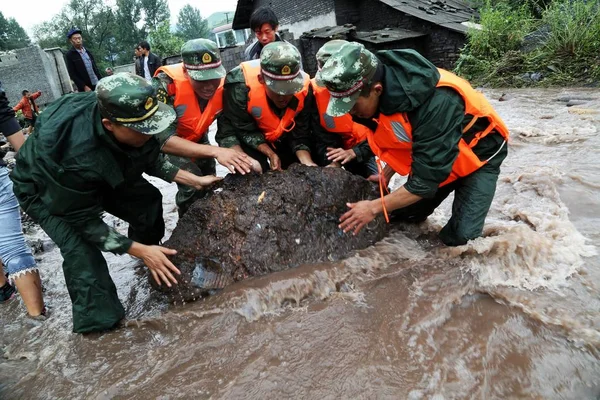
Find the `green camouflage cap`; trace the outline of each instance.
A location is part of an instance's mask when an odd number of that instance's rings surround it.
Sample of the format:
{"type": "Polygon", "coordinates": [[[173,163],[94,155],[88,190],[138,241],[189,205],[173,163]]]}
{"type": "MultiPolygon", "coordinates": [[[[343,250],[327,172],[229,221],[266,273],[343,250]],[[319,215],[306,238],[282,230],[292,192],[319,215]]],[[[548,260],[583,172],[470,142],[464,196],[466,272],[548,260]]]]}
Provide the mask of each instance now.
{"type": "Polygon", "coordinates": [[[220,52],[216,43],[207,39],[193,39],[185,43],[181,49],[181,53],[183,64],[187,70],[188,74],[193,80],[200,81],[219,79],[225,77],[226,73],[225,69],[222,64],[220,52]]]}
{"type": "Polygon", "coordinates": [[[261,73],[268,88],[274,92],[281,95],[290,95],[295,94],[301,91],[304,85],[304,77],[300,67],[301,61],[301,56],[297,48],[288,42],[278,41],[267,44],[262,50],[260,56],[261,73]]]}
{"type": "Polygon", "coordinates": [[[321,85],[323,85],[320,78],[320,72],[323,66],[330,57],[331,55],[340,50],[343,45],[350,43],[346,40],[334,39],[336,40],[331,40],[326,43],[317,51],[316,56],[318,70],[315,75],[317,82],[321,85]]]}
{"type": "Polygon", "coordinates": [[[95,90],[99,107],[103,116],[112,121],[148,135],[153,135],[163,132],[169,128],[176,118],[176,113],[173,108],[158,101],[155,90],[152,85],[143,78],[133,74],[122,72],[101,79],[98,83],[95,90]]]}
{"type": "Polygon", "coordinates": [[[366,49],[362,44],[351,42],[341,47],[336,53],[332,54],[322,68],[320,76],[321,80],[329,90],[331,96],[326,113],[335,117],[344,115],[350,112],[365,85],[369,85],[377,69],[378,63],[376,56],[366,49]]]}

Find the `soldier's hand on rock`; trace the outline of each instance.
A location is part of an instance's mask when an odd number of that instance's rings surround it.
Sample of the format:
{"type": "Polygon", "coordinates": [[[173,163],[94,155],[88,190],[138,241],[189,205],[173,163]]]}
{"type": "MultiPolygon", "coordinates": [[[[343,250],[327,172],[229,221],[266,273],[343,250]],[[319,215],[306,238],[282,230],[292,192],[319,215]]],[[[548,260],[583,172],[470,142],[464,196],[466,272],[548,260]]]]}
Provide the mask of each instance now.
{"type": "Polygon", "coordinates": [[[93,90],[89,87],[87,85],[86,87],[85,85],[84,90],[85,92],[89,92],[93,90]]]}
{"type": "Polygon", "coordinates": [[[167,257],[167,255],[176,255],[176,250],[154,245],[150,246],[144,245],[140,243],[134,242],[127,253],[133,256],[142,259],[144,263],[150,270],[152,276],[159,286],[164,282],[169,287],[178,283],[173,274],[173,273],[182,274],[172,263],[167,257]]]}
{"type": "Polygon", "coordinates": [[[281,170],[281,163],[280,159],[277,154],[273,152],[268,158],[270,158],[269,159],[271,170],[281,170]]]}
{"type": "Polygon", "coordinates": [[[252,171],[259,174],[262,174],[263,172],[261,164],[256,160],[253,158],[251,158],[252,171]]]}
{"type": "Polygon", "coordinates": [[[339,228],[343,230],[344,234],[352,230],[354,235],[358,234],[362,228],[370,222],[376,217],[376,213],[374,212],[372,202],[367,200],[354,203],[346,203],[350,210],[341,216],[339,228]]]}
{"type": "Polygon", "coordinates": [[[337,162],[333,162],[329,164],[325,167],[328,168],[340,168],[343,166],[339,163],[337,162]]]}
{"type": "Polygon", "coordinates": [[[253,167],[252,158],[243,152],[228,148],[219,148],[216,158],[219,163],[228,169],[231,173],[235,174],[236,171],[244,175],[251,172],[253,167]]]}
{"type": "Polygon", "coordinates": [[[345,150],[341,148],[335,148],[327,147],[327,157],[329,161],[341,163],[343,165],[352,160],[356,158],[356,154],[353,149],[345,150]]]}
{"type": "Polygon", "coordinates": [[[207,175],[209,176],[196,176],[192,185],[196,190],[201,190],[223,179],[222,177],[218,177],[211,175],[207,175]]]}

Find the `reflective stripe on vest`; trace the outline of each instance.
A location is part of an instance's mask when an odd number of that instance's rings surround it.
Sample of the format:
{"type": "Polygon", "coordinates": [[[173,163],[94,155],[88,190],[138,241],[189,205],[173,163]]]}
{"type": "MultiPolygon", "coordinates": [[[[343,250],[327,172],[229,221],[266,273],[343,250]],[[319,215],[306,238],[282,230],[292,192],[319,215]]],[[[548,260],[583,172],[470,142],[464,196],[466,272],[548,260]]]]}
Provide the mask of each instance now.
{"type": "Polygon", "coordinates": [[[347,150],[366,140],[369,129],[365,126],[354,122],[350,114],[339,117],[333,117],[325,113],[326,112],[330,97],[330,93],[326,87],[319,86],[314,78],[311,82],[318,112],[320,117],[320,122],[322,127],[329,132],[340,134],[343,138],[343,148],[347,150]]]}
{"type": "MultiPolygon", "coordinates": [[[[453,165],[449,177],[439,185],[443,186],[461,177],[467,176],[485,165],[490,160],[480,160],[472,150],[479,140],[494,131],[502,135],[504,139],[508,140],[509,134],[508,129],[500,117],[482,94],[471,87],[469,83],[461,78],[447,71],[439,69],[440,79],[436,87],[450,87],[461,95],[465,104],[465,115],[470,115],[474,117],[463,130],[463,134],[467,132],[479,118],[484,118],[490,123],[485,130],[477,133],[468,145],[462,137],[458,144],[459,154],[453,165]]],[[[411,173],[412,155],[412,127],[406,113],[398,113],[391,115],[379,114],[378,127],[375,133],[369,130],[368,135],[368,142],[375,155],[401,175],[407,175],[411,173]]]]}
{"type": "Polygon", "coordinates": [[[266,140],[272,143],[278,140],[285,132],[289,132],[294,128],[295,124],[294,118],[304,107],[304,102],[307,95],[310,83],[310,79],[306,73],[302,72],[304,79],[304,88],[294,96],[298,99],[298,105],[296,110],[287,107],[285,113],[281,119],[274,113],[268,103],[266,91],[263,85],[258,79],[260,72],[260,60],[252,60],[240,64],[244,75],[246,84],[249,89],[248,98],[247,111],[255,120],[259,128],[265,136],[266,140]]]}
{"type": "Polygon", "coordinates": [[[176,131],[177,135],[190,141],[197,142],[202,138],[216,118],[223,111],[223,91],[224,77],[213,96],[208,102],[203,112],[201,110],[195,93],[191,84],[183,71],[183,63],[172,65],[162,66],[156,70],[155,76],[160,72],[164,72],[173,80],[173,84],[169,85],[168,90],[168,96],[175,95],[174,106],[186,105],[185,113],[179,119],[176,131]]]}

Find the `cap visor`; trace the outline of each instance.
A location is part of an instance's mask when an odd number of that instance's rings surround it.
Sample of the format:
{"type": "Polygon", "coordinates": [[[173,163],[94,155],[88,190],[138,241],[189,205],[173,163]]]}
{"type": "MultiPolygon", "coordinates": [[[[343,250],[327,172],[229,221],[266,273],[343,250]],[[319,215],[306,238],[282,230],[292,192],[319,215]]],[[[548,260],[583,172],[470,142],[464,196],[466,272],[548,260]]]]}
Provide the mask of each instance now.
{"type": "Polygon", "coordinates": [[[354,106],[357,100],[360,95],[360,91],[357,91],[349,96],[337,98],[332,96],[330,98],[326,112],[329,115],[335,117],[339,117],[349,113],[354,106]]]}
{"type": "Polygon", "coordinates": [[[147,135],[155,135],[163,132],[170,128],[173,123],[176,119],[177,115],[175,111],[172,107],[160,102],[158,104],[158,109],[151,117],[139,122],[122,124],[125,126],[147,135]]]}
{"type": "Polygon", "coordinates": [[[226,74],[225,68],[221,65],[220,67],[204,70],[200,70],[196,71],[188,69],[187,71],[189,75],[193,80],[198,81],[203,81],[223,78],[226,74]]]}
{"type": "Polygon", "coordinates": [[[299,92],[303,89],[304,83],[304,79],[303,74],[298,74],[298,76],[290,80],[275,80],[267,77],[263,75],[266,85],[270,89],[274,92],[280,95],[291,95],[295,94],[299,92]]]}

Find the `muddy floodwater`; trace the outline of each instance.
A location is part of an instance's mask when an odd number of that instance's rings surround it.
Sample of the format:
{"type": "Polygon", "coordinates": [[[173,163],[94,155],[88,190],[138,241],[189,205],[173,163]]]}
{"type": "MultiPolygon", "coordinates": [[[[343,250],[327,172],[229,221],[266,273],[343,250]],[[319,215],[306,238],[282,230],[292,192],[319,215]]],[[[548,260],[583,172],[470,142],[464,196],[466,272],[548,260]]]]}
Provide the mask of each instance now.
{"type": "MultiPolygon", "coordinates": [[[[111,272],[129,319],[124,327],[109,333],[82,336],[71,333],[71,306],[62,274],[60,253],[39,230],[32,229],[26,236],[45,249],[37,255],[52,317],[42,325],[27,321],[20,299],[0,306],[0,399],[278,399],[282,398],[349,399],[600,399],[600,208],[600,90],[566,89],[562,90],[508,90],[507,101],[498,102],[502,91],[485,91],[511,130],[512,138],[483,237],[458,248],[445,248],[434,235],[449,217],[450,200],[422,225],[401,226],[383,241],[340,262],[309,265],[232,285],[217,295],[189,304],[168,304],[151,289],[138,262],[128,256],[107,255],[111,272]],[[568,98],[584,99],[581,105],[566,107],[568,98]]],[[[153,181],[164,192],[165,216],[169,231],[176,225],[175,186],[153,181]]],[[[109,218],[110,222],[126,233],[125,223],[109,218]]]]}

